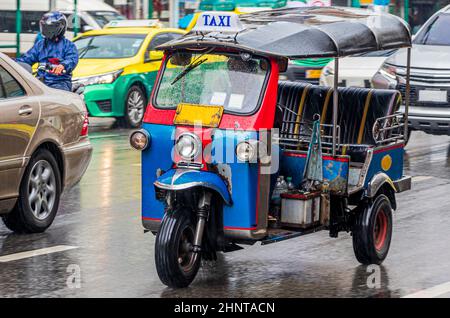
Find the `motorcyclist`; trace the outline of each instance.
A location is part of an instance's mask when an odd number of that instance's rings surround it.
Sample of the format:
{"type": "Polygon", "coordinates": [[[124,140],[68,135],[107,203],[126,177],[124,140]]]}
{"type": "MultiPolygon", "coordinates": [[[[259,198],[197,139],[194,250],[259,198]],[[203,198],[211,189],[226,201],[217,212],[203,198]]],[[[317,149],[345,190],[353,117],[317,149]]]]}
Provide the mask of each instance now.
{"type": "Polygon", "coordinates": [[[43,38],[35,43],[32,48],[16,61],[32,65],[36,63],[48,63],[52,68],[47,72],[39,68],[37,76],[43,80],[46,85],[53,88],[71,91],[72,87],[72,72],[78,62],[78,52],[75,45],[71,41],[64,37],[67,27],[67,20],[63,13],[55,11],[44,14],[39,23],[40,28],[40,32],[43,38]]]}

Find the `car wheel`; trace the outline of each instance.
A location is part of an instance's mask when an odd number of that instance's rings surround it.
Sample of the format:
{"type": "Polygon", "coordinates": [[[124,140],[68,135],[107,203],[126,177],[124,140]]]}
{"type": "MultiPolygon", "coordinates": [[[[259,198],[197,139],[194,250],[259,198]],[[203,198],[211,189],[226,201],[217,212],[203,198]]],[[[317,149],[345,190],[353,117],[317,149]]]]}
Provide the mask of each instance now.
{"type": "Polygon", "coordinates": [[[61,177],[57,162],[52,154],[47,149],[39,149],[32,157],[26,169],[20,186],[18,202],[12,212],[2,217],[4,224],[11,230],[17,233],[37,233],[45,231],[52,223],[58,210],[61,192],[61,177]]]}
{"type": "Polygon", "coordinates": [[[362,210],[356,216],[356,220],[352,234],[353,236],[353,247],[356,258],[361,263],[366,265],[373,264],[381,264],[387,256],[389,249],[392,236],[392,209],[391,204],[387,196],[380,194],[370,203],[365,204],[362,210]]]}
{"type": "Polygon", "coordinates": [[[187,287],[194,279],[200,267],[200,255],[193,252],[193,247],[195,232],[195,225],[190,215],[190,211],[184,208],[180,208],[174,211],[167,211],[161,223],[161,226],[156,236],[155,249],[155,260],[157,272],[160,279],[164,284],[170,287],[179,288],[187,287]]]}
{"type": "Polygon", "coordinates": [[[132,86],[129,90],[125,102],[125,113],[123,119],[121,120],[122,124],[121,126],[129,128],[137,128],[141,125],[144,115],[147,104],[147,99],[144,91],[138,86],[132,86]]]}

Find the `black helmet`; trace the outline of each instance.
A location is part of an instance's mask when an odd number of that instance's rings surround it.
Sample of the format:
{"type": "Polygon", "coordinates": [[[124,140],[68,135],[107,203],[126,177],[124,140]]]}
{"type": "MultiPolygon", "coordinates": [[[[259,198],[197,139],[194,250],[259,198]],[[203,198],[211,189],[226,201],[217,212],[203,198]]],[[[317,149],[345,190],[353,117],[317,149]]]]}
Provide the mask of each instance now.
{"type": "Polygon", "coordinates": [[[44,14],[39,23],[40,27],[40,31],[43,37],[52,40],[62,37],[65,33],[67,28],[67,20],[65,16],[61,12],[55,11],[56,12],[51,12],[44,14]]]}

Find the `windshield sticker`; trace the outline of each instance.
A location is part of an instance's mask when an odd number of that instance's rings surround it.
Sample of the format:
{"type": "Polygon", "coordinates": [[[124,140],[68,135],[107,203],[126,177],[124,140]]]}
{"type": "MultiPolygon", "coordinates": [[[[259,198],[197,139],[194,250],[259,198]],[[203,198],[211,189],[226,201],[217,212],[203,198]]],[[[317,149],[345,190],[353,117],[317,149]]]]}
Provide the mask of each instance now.
{"type": "Polygon", "coordinates": [[[245,95],[241,94],[231,94],[229,101],[228,107],[234,109],[242,109],[245,95]]]}
{"type": "Polygon", "coordinates": [[[222,105],[222,107],[225,103],[226,98],[227,94],[224,92],[214,92],[212,97],[210,101],[210,104],[213,105],[222,105]]]}

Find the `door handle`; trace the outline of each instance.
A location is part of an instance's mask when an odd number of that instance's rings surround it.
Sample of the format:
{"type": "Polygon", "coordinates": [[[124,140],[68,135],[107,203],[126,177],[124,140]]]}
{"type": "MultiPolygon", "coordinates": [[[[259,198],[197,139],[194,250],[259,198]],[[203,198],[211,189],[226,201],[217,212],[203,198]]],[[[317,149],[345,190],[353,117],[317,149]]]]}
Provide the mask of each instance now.
{"type": "Polygon", "coordinates": [[[28,105],[23,105],[25,106],[20,107],[18,113],[19,115],[24,116],[32,114],[32,107],[28,105]]]}

